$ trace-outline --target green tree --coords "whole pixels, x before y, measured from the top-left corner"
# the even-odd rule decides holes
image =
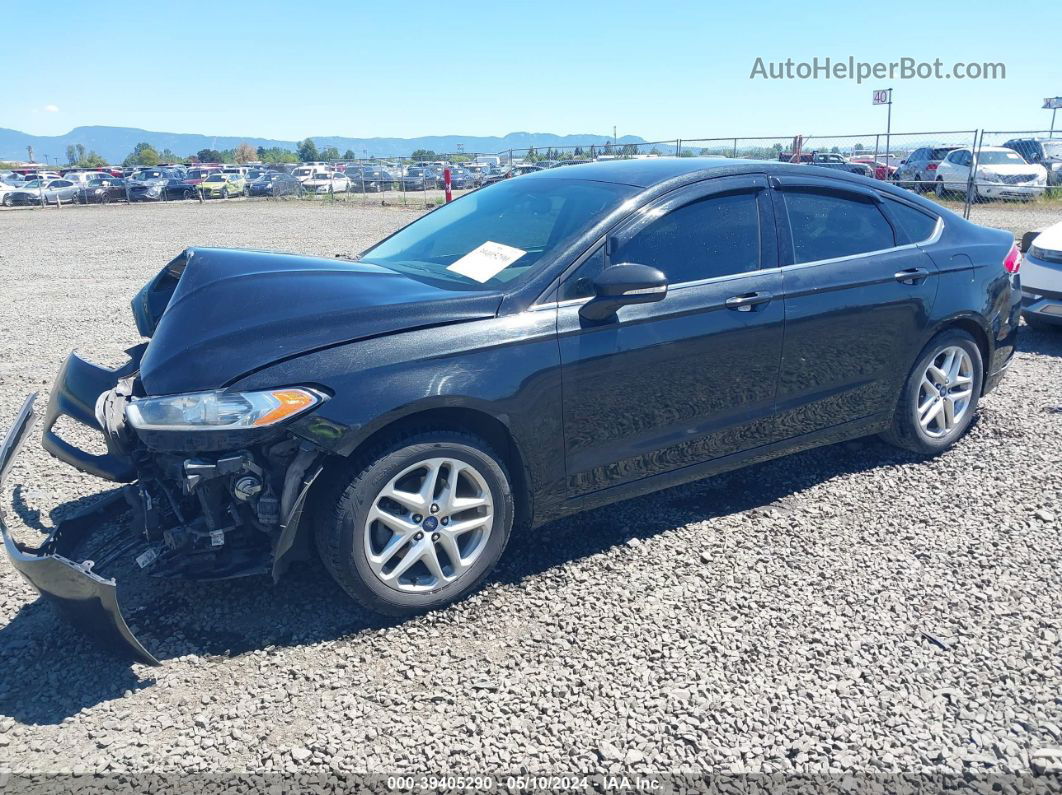
[[[76,147],[79,162],[84,160],[86,157],[86,149],[83,144],[77,143],[75,149]]]
[[[423,149],[417,149],[410,156],[413,161],[420,161],[422,160],[431,161],[439,159],[437,155],[433,150]]]
[[[123,160],[123,166],[156,166],[160,161],[159,154],[151,145],[145,142],[141,142],[136,145],[132,153]]]
[[[200,162],[207,163],[222,162],[222,154],[217,150],[207,148],[197,151],[197,157]]]
[[[279,147],[273,147],[269,148],[260,148],[258,154],[261,161],[269,164],[292,163],[298,162],[298,157],[295,152]]]
[[[78,167],[85,168],[99,168],[107,165],[107,161],[95,151],[90,151],[81,156],[77,163]]]
[[[589,151],[589,159],[593,160],[597,158],[596,145],[591,144]]]
[[[167,163],[175,163],[182,162],[186,159],[167,148],[165,148],[159,156],[160,162]]]
[[[854,147],[853,146],[854,151],[858,151],[860,152],[864,150],[864,147],[862,143],[856,143]]]
[[[297,153],[299,160],[305,162],[316,161],[320,159],[315,142],[312,139],[308,138],[298,144]]]
[[[328,162],[332,162],[340,160],[340,154],[338,150],[335,146],[329,146],[320,151],[318,159]]]
[[[584,155],[583,150],[581,146],[576,146],[573,153],[573,159],[581,159]]]
[[[357,160],[356,154],[352,150],[348,148],[343,154],[342,158],[345,160]]]
[[[77,151],[75,145],[68,145],[66,148],[66,155],[68,163],[72,165],[78,161]]]
[[[530,163],[536,162],[539,158],[534,147],[530,147],[527,151],[524,157],[524,160]]]

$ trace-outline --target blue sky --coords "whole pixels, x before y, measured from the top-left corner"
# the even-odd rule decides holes
[[[666,3],[521,2],[301,2],[87,2],[6,3],[7,44],[0,53],[0,126],[38,134],[59,134],[79,125],[102,124],[165,131],[298,139],[308,135],[413,136],[436,134],[500,135],[513,131],[568,133],[635,134],[650,140],[734,135],[853,134],[883,130],[885,111],[871,105],[872,89],[894,87],[893,130],[1046,129],[1051,112],[1039,109],[1044,96],[1062,95],[1062,64],[1057,45],[1058,2],[1026,2],[1017,6],[973,0],[957,5],[898,2],[871,7],[851,2]],[[1006,80],[750,80],[756,56],[769,60],[825,58],[890,62],[906,56],[925,61],[1004,62]],[[54,29],[56,46],[13,46],[13,32],[44,29]],[[108,43],[91,44],[77,32],[96,33]]]

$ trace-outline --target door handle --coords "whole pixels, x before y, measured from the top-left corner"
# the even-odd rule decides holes
[[[914,285],[927,278],[931,274],[926,268],[910,268],[898,272],[894,274],[895,280],[903,284]]]
[[[725,306],[729,309],[746,312],[752,311],[755,306],[765,304],[772,300],[772,294],[765,292],[754,292],[728,298],[725,302]]]

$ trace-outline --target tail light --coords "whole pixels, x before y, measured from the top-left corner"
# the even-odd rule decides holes
[[[1003,267],[1008,273],[1015,274],[1019,272],[1022,261],[1022,256],[1016,244],[1013,243],[1003,263]]]
[[[934,163],[929,163],[927,166],[927,170],[933,171],[938,169],[938,164]]]

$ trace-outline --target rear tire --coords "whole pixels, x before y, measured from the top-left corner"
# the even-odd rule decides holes
[[[513,495],[509,475],[501,458],[479,437],[450,431],[432,431],[401,437],[371,452],[334,475],[320,500],[315,532],[319,555],[336,582],[351,596],[368,609],[391,616],[407,616],[438,608],[467,596],[478,587],[495,566],[508,541],[514,517]],[[423,501],[414,492],[433,493]],[[387,496],[398,493],[402,502]]]
[[[976,413],[983,382],[983,363],[980,349],[971,335],[959,329],[948,329],[938,334],[926,345],[904,383],[890,429],[881,435],[885,441],[897,447],[928,456],[939,454],[952,446],[965,434]]]

